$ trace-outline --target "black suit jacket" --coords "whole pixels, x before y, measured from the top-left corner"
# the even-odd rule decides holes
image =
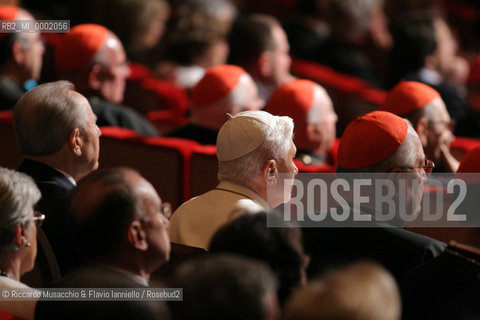
[[[75,249],[71,236],[68,216],[69,214],[69,201],[71,193],[74,190],[75,186],[64,174],[49,166],[39,162],[28,159],[25,159],[17,170],[24,173],[32,177],[37,185],[42,195],[41,199],[37,205],[37,209],[47,216],[42,228],[48,239],[56,256],[61,272],[63,273],[73,268],[83,261]]]
[[[109,319],[113,320],[120,319],[130,319],[134,320],[149,319],[157,319],[161,320],[168,319],[168,312],[165,304],[160,301],[115,301],[110,301],[44,301],[40,300],[37,305],[35,313],[35,319],[76,319],[80,320]],[[73,272],[51,286],[53,288],[145,288],[145,286],[135,281],[125,273],[115,270],[103,265],[92,263]]]
[[[112,103],[97,97],[93,97],[89,99],[94,114],[97,116],[97,126],[114,126],[121,127],[137,131],[139,134],[147,136],[159,136],[158,132],[154,126],[146,119],[136,111],[126,106]]]
[[[312,276],[333,268],[360,260],[368,260],[376,262],[382,265],[393,274],[397,281],[401,281],[409,271],[440,254],[446,246],[444,243],[400,228],[373,222],[370,227],[334,228],[303,228],[305,251],[312,257],[308,272]]]
[[[402,290],[404,310],[403,319],[449,319],[468,320],[480,318],[480,255],[449,246],[441,255],[412,271],[406,278],[402,286]]]

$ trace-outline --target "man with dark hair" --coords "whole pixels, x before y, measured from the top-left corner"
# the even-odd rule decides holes
[[[235,22],[230,32],[229,39],[230,53],[228,59],[229,63],[241,66],[250,74],[257,84],[260,95],[266,102],[274,89],[280,85],[290,81],[294,79],[290,72],[290,68],[291,60],[289,54],[289,44],[285,33],[278,21],[271,16],[258,14],[252,15],[240,18]]]
[[[47,222],[43,227],[56,255],[61,271],[65,271],[78,263],[78,257],[74,255],[66,226],[66,215],[69,193],[74,189],[76,182],[89,173],[98,168],[100,131],[96,124],[96,118],[86,98],[74,90],[74,86],[66,81],[59,81],[40,85],[24,94],[15,106],[13,113],[13,119],[16,139],[21,151],[25,158],[18,170],[29,175],[34,179],[42,194],[42,198],[38,204],[38,209],[47,216]]]
[[[391,53],[392,80],[391,85],[395,85],[401,79],[421,82],[430,86],[440,93],[441,97],[444,102],[451,117],[458,121],[462,120],[466,117],[467,109],[467,104],[464,98],[459,94],[458,90],[447,81],[447,77],[452,73],[456,65],[456,58],[457,45],[448,24],[442,17],[429,13],[416,13],[407,16],[396,23],[392,29],[394,44]]]
[[[42,58],[44,51],[44,46],[39,32],[29,33],[25,32],[23,33],[0,33],[0,110],[5,109],[12,109],[15,104],[25,92],[33,87],[39,79],[42,66]],[[16,20],[34,20],[31,14],[24,10],[15,6],[0,6],[0,20],[5,20],[14,22]]]
[[[282,220],[282,217],[272,212],[270,213],[263,212],[256,214],[248,214],[240,217],[231,223],[220,228],[213,237],[209,247],[209,252],[213,253],[220,252],[224,252],[238,254],[259,260],[267,264],[278,278],[279,282],[278,295],[280,304],[283,305],[286,300],[296,288],[306,283],[306,277],[305,270],[308,263],[308,257],[304,254],[300,229]],[[275,227],[267,228],[267,220],[274,223]]]
[[[267,266],[255,260],[233,255],[220,254],[188,261],[177,270],[174,281],[175,287],[183,288],[183,301],[171,303],[170,308],[174,319],[204,320],[219,319],[242,320],[278,320],[280,315],[276,294],[276,280]]]
[[[167,232],[169,222],[164,213],[164,205],[152,185],[132,169],[122,168],[113,168],[94,172],[80,181],[73,195],[71,203],[71,214],[72,226],[75,242],[81,253],[93,262],[75,271],[57,283],[55,287],[78,288],[114,288],[147,287],[152,273],[168,260],[170,255],[170,244]],[[80,319],[98,318],[101,311],[102,319],[150,319],[157,318],[163,307],[158,303],[138,302],[116,303],[107,308],[106,304],[82,302],[63,303],[55,302],[39,303],[36,314],[39,319],[47,319],[53,312],[57,318]]]

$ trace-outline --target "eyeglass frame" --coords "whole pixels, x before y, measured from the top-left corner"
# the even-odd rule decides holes
[[[34,221],[35,224],[37,228],[41,227],[46,218],[46,217],[42,212],[38,211],[34,211],[33,216],[30,220],[30,221]]]
[[[430,176],[430,175],[435,167],[435,163],[431,160],[427,159],[424,160],[424,165],[420,167],[397,167],[397,168],[406,170],[423,169],[427,177]]]

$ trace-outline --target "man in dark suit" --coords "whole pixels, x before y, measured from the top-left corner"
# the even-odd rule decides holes
[[[4,109],[7,110],[12,109],[15,104],[25,92],[35,85],[39,79],[42,66],[42,57],[44,53],[44,47],[40,33],[35,32],[33,33],[7,33],[2,32],[0,35],[0,110]],[[31,14],[24,10],[15,6],[0,6],[0,20],[14,21],[15,20],[28,20],[35,21]]]
[[[347,191],[343,197],[346,201],[353,219],[337,222],[332,215],[331,220],[324,220],[319,228],[305,228],[304,233],[306,253],[311,255],[310,273],[317,273],[336,266],[358,260],[373,260],[383,265],[400,281],[409,271],[441,253],[446,245],[438,241],[401,229],[402,223],[399,203],[404,204],[404,210],[408,216],[418,215],[423,191],[423,182],[426,177],[426,170],[431,172],[431,168],[427,168],[425,164],[430,162],[426,160],[419,137],[410,124],[406,120],[388,112],[376,111],[355,119],[346,129],[340,142],[338,157],[337,173],[348,174],[337,176],[353,183],[357,179],[376,179],[374,173],[390,173],[381,179],[390,180],[395,188],[400,188],[399,179],[412,181],[412,186],[404,191],[405,197],[401,196],[402,192],[397,189],[392,201],[393,207],[381,212],[377,211],[374,194],[374,188],[364,188],[362,192],[363,199],[360,203],[352,194]],[[417,188],[413,187],[413,183],[418,183]],[[389,213],[394,216],[385,218]]]
[[[14,125],[16,138],[21,151],[25,158],[18,170],[29,175],[34,179],[42,194],[38,207],[50,220],[44,225],[43,229],[53,248],[62,272],[78,263],[78,258],[74,253],[69,238],[66,217],[68,195],[74,188],[77,181],[98,167],[100,129],[96,126],[96,118],[86,98],[74,90],[73,84],[65,81],[59,81],[38,86],[25,94],[14,107]]]
[[[91,263],[71,273],[53,286],[63,288],[137,288],[148,287],[151,273],[157,269],[170,258],[170,243],[167,231],[169,223],[165,215],[165,206],[151,184],[133,170],[124,168],[111,168],[94,172],[80,181],[72,197],[71,207],[74,242],[81,252]],[[160,308],[159,301],[152,303],[135,301],[93,302],[78,301],[68,302],[41,302],[37,305],[36,319],[49,319],[53,313],[59,319],[164,319],[159,317]]]
[[[152,136],[157,136],[159,132],[145,118],[129,107],[120,104],[123,100],[126,81],[130,71],[126,61],[126,55],[122,44],[118,37],[103,26],[92,24],[82,24],[74,27],[68,33],[61,36],[54,46],[55,64],[59,79],[71,81],[75,86],[77,90],[88,98],[94,112],[98,119],[99,126],[119,126],[134,130],[143,135]]]
[[[458,212],[471,212],[462,228],[451,228],[449,234],[452,240],[444,252],[439,256],[408,274],[402,285],[402,290],[404,309],[404,319],[459,319],[463,320],[480,318],[480,305],[478,301],[480,289],[480,221],[476,209],[478,205],[478,197],[480,190],[478,175],[480,171],[480,148],[477,148],[469,152],[463,157],[457,172],[456,178],[464,180],[467,184],[467,192],[465,198],[456,210]]]

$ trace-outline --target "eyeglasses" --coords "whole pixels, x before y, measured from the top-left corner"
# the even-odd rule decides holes
[[[34,214],[32,219],[31,220],[35,222],[36,227],[39,228],[43,223],[45,219],[46,218],[44,214],[43,214],[39,211],[34,211]]]
[[[448,128],[449,130],[453,132],[455,128],[456,122],[454,119],[449,120],[451,121],[445,121],[441,120],[435,121],[429,121],[430,124],[441,124]]]
[[[425,158],[423,165],[419,167],[398,167],[401,169],[410,170],[419,169],[423,169],[427,177],[430,176],[430,175],[435,167],[435,165],[433,161],[426,159]]]

